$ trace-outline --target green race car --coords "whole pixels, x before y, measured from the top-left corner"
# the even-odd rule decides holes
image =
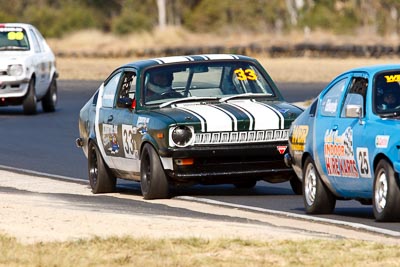
[[[239,188],[252,188],[260,180],[276,183],[290,180],[293,190],[297,193],[301,193],[301,185],[291,169],[284,164],[283,156],[288,144],[288,130],[293,120],[301,113],[302,109],[285,102],[272,80],[262,66],[253,58],[236,55],[216,54],[157,58],[129,63],[114,70],[80,111],[79,124],[80,136],[76,142],[83,150],[88,159],[88,174],[93,193],[113,192],[116,185],[116,178],[128,179],[140,182],[144,199],[169,198],[169,187],[175,185],[210,184],[232,184]]]

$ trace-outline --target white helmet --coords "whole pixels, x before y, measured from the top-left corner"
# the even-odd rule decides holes
[[[150,74],[148,85],[148,89],[149,89],[154,92],[160,94],[171,89],[171,88],[173,77],[172,73],[168,72],[163,72],[159,71],[161,72],[155,72]]]

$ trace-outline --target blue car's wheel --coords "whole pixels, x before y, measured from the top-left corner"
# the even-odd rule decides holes
[[[144,199],[155,199],[168,198],[169,192],[169,186],[168,181],[159,157],[157,153],[151,145],[146,144],[143,149],[141,159],[140,174],[141,172],[141,189]]]
[[[306,213],[311,214],[327,214],[332,213],[336,203],[335,197],[323,183],[312,159],[308,157],[305,162],[303,170],[303,196]]]
[[[392,221],[400,219],[400,192],[398,183],[396,181],[396,177],[399,175],[394,172],[392,165],[385,160],[381,160],[378,164],[375,171],[373,206],[374,214],[376,221]]]

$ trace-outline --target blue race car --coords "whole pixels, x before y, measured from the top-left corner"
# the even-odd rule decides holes
[[[333,212],[337,200],[355,199],[364,204],[373,205],[373,213],[377,221],[394,221],[400,219],[400,191],[399,187],[400,155],[400,65],[381,65],[354,69],[341,74],[330,83],[313,102],[292,124],[289,133],[289,153],[285,154],[285,162],[293,168],[297,176],[303,183],[303,195],[306,214],[321,214]]]

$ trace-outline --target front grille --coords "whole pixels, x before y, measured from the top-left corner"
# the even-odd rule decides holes
[[[195,136],[195,145],[216,144],[230,144],[245,143],[264,142],[287,141],[288,139],[289,130],[277,130],[255,131],[231,132],[225,132],[203,133],[197,133]]]

